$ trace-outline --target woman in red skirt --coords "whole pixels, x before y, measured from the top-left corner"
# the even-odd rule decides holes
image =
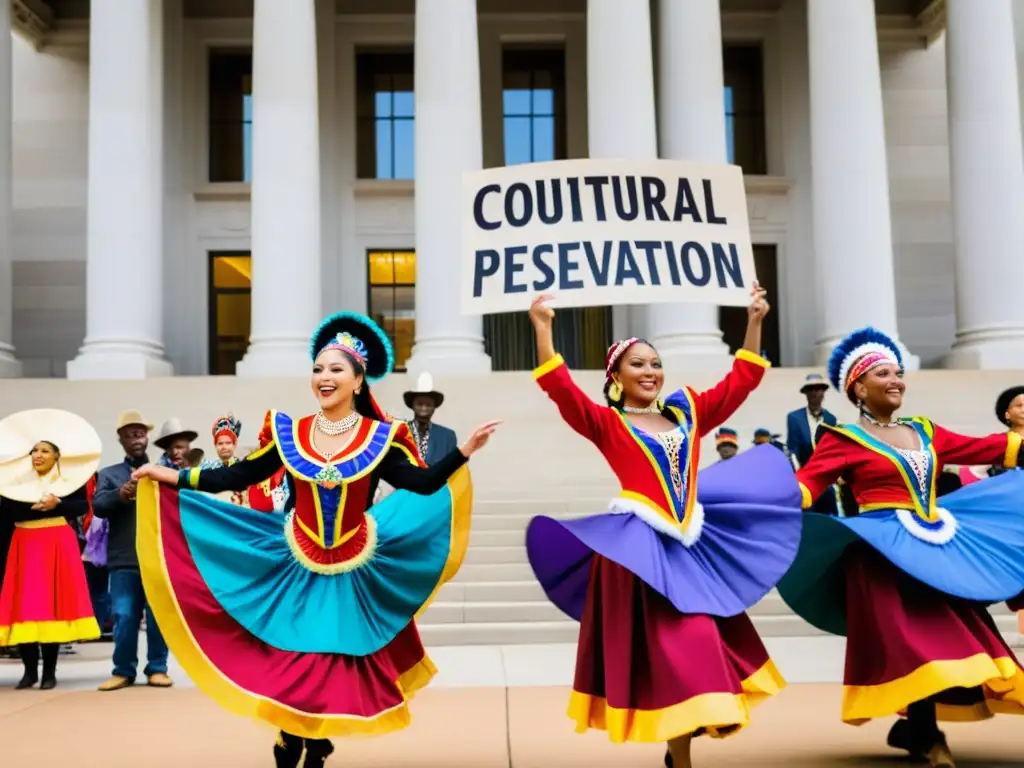
[[[611,346],[606,361],[605,405],[599,405],[575,385],[562,358],[554,352],[552,332],[553,312],[540,296],[529,311],[536,333],[539,366],[534,377],[571,428],[597,446],[622,486],[606,513],[566,521],[540,515],[530,522],[525,539],[531,566],[550,600],[581,624],[575,676],[568,712],[578,731],[605,729],[611,742],[666,742],[675,768],[689,768],[691,737],[703,734],[718,738],[734,733],[749,722],[751,706],[779,692],[784,683],[745,612],[773,587],[792,562],[800,540],[800,493],[787,457],[771,445],[759,446],[698,473],[700,440],[733,414],[762,379],[768,364],[759,354],[762,319],[769,310],[762,291],[755,284],[744,348],[738,351],[731,371],[718,385],[702,393],[683,387],[659,401],[664,376],[658,352],[641,339],[626,339]]]
[[[26,671],[16,688],[27,689],[39,682],[39,647],[43,657],[42,689],[56,686],[55,672],[60,644],[99,638],[100,630],[94,616],[76,534],[68,521],[88,513],[85,486],[98,464],[101,450],[99,436],[82,418],[63,411],[48,409],[20,412],[0,421],[0,456],[12,457],[0,463],[0,518],[15,525],[0,595],[0,646],[17,646]]]
[[[954,766],[953,759],[937,720],[972,721],[1003,714],[1024,715],[1024,672],[984,606],[1013,598],[1024,589],[1024,521],[1020,511],[1024,474],[1016,472],[966,486],[937,499],[937,480],[945,464],[1018,466],[1024,458],[1020,434],[1003,432],[978,439],[956,434],[922,418],[894,419],[905,393],[900,346],[882,332],[868,328],[853,333],[837,345],[829,363],[829,380],[861,410],[857,423],[826,428],[809,462],[798,473],[805,509],[840,478],[855,497],[860,513],[844,518],[807,514],[797,560],[779,585],[779,593],[798,614],[820,629],[847,637],[842,719],[855,726],[877,717],[903,715],[890,732],[889,743],[937,766]]]

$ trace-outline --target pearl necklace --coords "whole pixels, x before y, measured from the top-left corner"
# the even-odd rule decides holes
[[[358,423],[360,416],[358,412],[354,411],[339,421],[329,421],[321,411],[316,416],[316,425],[320,432],[329,436],[337,436],[345,433],[349,431]]]
[[[661,414],[661,408],[659,403],[655,402],[654,404],[644,408],[640,408],[629,406],[624,406],[623,410],[625,413],[638,415],[651,414]]]
[[[897,420],[885,423],[881,422],[865,409],[861,409],[861,415],[872,425],[884,428],[893,428],[901,426],[901,422]]]

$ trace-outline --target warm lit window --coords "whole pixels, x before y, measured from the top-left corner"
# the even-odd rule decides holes
[[[357,177],[363,179],[412,179],[414,175],[414,105],[413,54],[406,52],[361,52],[356,56]]]
[[[414,251],[379,251],[373,250],[368,252],[368,266],[369,314],[387,333],[394,347],[396,370],[404,370],[415,340],[415,303],[416,255]]]
[[[252,58],[251,51],[211,51],[209,55],[208,87],[209,93],[209,182],[250,182],[252,171]]]
[[[727,155],[728,162],[740,165],[747,175],[759,175],[767,173],[764,103],[763,53],[759,44],[729,44],[724,47],[723,54],[725,97]]]
[[[503,112],[504,158],[506,165],[562,159],[566,157],[565,105],[565,63],[563,50],[524,48],[512,48],[503,50]]]
[[[234,375],[236,363],[241,360],[247,349],[250,334],[251,312],[251,255],[247,252],[212,252],[210,256],[209,289],[209,324],[208,328],[209,370],[210,375]]]

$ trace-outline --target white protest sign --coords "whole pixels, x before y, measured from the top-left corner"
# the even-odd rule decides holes
[[[755,275],[743,176],[739,166],[664,160],[598,160],[588,159],[517,165],[463,174],[462,312],[477,315],[527,309],[535,295],[554,292],[561,307],[682,302],[747,306]]]

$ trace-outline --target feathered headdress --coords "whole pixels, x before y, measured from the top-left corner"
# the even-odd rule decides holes
[[[837,345],[832,352],[828,362],[828,375],[832,386],[852,400],[850,390],[854,382],[870,370],[882,364],[890,364],[902,368],[903,364],[901,351],[895,341],[885,333],[871,327],[867,327],[852,332]]]
[[[310,349],[310,357],[314,360],[327,349],[340,349],[350,354],[360,362],[364,369],[366,378],[371,384],[380,381],[392,371],[394,364],[394,355],[391,343],[386,334],[375,322],[365,315],[348,312],[341,312],[330,316],[323,321],[311,338]]]
[[[237,443],[243,424],[230,413],[215,420],[212,430],[214,444],[222,436],[227,436]]]

